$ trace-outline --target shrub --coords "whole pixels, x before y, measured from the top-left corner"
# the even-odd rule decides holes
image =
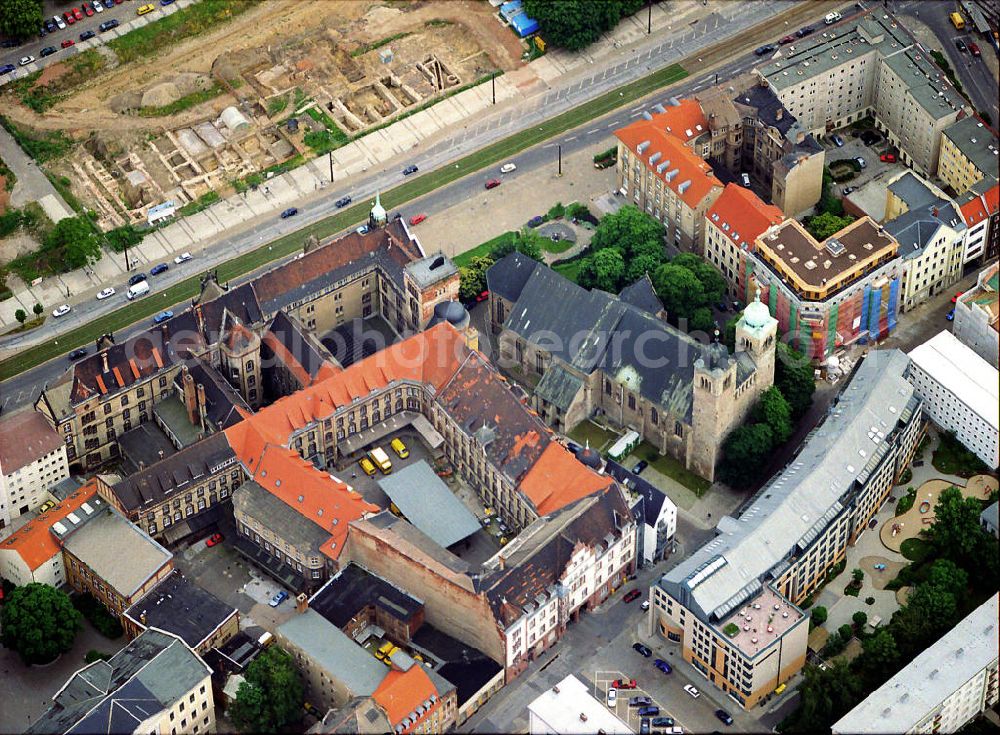
[[[556,204],[551,207],[547,214],[549,220],[558,219],[563,217],[566,213],[566,209],[561,202],[557,202]]]
[[[116,639],[122,636],[124,632],[117,617],[112,615],[92,596],[88,594],[77,596],[73,601],[74,607],[91,623],[96,630],[109,639]]]
[[[852,625],[848,623],[845,623],[838,628],[838,632],[841,638],[847,643],[853,636],[854,631],[853,630]]]
[[[868,615],[863,611],[857,611],[852,615],[852,620],[856,631],[859,632],[863,631],[868,621]]]
[[[865,603],[869,605],[873,605],[876,599],[872,596],[870,596],[865,598]]]
[[[616,158],[617,154],[617,146],[615,146],[597,154],[594,156],[593,161],[595,163],[599,163],[611,159]]]
[[[818,626],[826,622],[828,618],[828,610],[823,606],[817,606],[812,612],[812,621]]]
[[[731,637],[737,635],[739,631],[739,626],[732,622],[730,622],[725,626],[723,630],[724,634]]]
[[[85,663],[89,664],[99,660],[108,660],[112,654],[104,653],[91,648],[85,656]]]

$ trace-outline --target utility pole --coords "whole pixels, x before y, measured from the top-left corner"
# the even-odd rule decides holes
[[[647,4],[648,12],[647,30],[647,34],[651,34],[651,20],[652,0],[648,0]]]
[[[330,178],[331,184],[334,180],[333,167],[332,154],[332,150],[328,152],[329,165],[330,173]]]
[[[557,148],[558,152],[558,176],[562,176],[561,159],[561,144],[559,144]]]
[[[494,105],[496,104],[495,83],[496,74],[495,70],[491,76],[492,90],[492,104]]]

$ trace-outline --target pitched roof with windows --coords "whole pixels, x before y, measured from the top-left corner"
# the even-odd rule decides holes
[[[707,219],[730,240],[732,244],[742,248],[753,248],[755,239],[772,227],[781,223],[785,217],[779,208],[765,203],[750,189],[731,183],[726,185],[725,189],[706,214]]]
[[[19,555],[29,570],[34,571],[60,553],[61,546],[59,540],[50,529],[57,523],[63,521],[69,516],[79,511],[85,504],[92,508],[100,507],[104,502],[97,494],[98,480],[92,479],[74,491],[64,500],[22,526],[5,539],[0,542],[0,551],[13,551]]]
[[[442,705],[440,700],[441,694],[423,666],[414,664],[404,671],[394,668],[385,677],[373,693],[373,698],[385,711],[394,729],[408,718],[412,718],[407,727],[424,720]]]

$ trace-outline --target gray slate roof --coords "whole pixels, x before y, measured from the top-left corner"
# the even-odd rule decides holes
[[[250,480],[244,483],[233,493],[234,508],[245,514],[262,522],[274,532],[276,536],[301,549],[311,549],[315,555],[319,555],[319,547],[331,537],[329,532],[264,488],[254,481]]]
[[[919,208],[936,200],[937,198],[931,189],[912,172],[907,171],[904,175],[894,181],[886,188],[905,203],[909,209]]]
[[[560,363],[555,363],[548,368],[534,390],[535,395],[541,399],[547,401],[563,411],[567,411],[583,385],[583,380],[574,374],[570,370]]]
[[[669,572],[658,582],[665,590],[705,621],[718,620],[745,600],[753,596],[788,557],[808,547],[843,510],[857,486],[862,486],[891,451],[890,442],[895,440],[894,431],[919,409],[919,403],[903,374],[909,359],[899,350],[870,351],[840,395],[830,415],[814,430],[793,462],[767,484],[738,518],[725,517],[717,527],[720,534]]]
[[[490,291],[509,301],[517,301],[525,284],[532,273],[540,264],[535,260],[518,252],[514,251],[503,258],[488,269],[486,274],[487,286]]]
[[[625,286],[619,293],[619,300],[632,305],[641,310],[654,315],[665,308],[658,297],[648,274],[644,274],[643,276],[631,284]]]
[[[378,480],[378,485],[409,521],[439,545],[446,548],[474,534],[481,529],[476,518],[452,492],[425,461],[418,461]]]
[[[911,210],[890,221],[884,223],[884,229],[899,242],[899,255],[905,259],[919,256],[927,245],[933,242],[942,226],[948,226],[960,232],[966,229],[963,218],[950,201],[941,199],[936,199],[918,208]]]
[[[140,625],[157,628],[178,636],[194,650],[237,612],[236,608],[223,602],[205,589],[184,577],[180,571],[176,570],[136,603],[125,611],[125,615]]]
[[[1000,147],[997,137],[975,117],[969,116],[950,124],[943,132],[980,171],[995,176],[1000,176],[1000,155],[996,152]]]

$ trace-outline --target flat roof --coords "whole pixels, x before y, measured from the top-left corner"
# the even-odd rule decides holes
[[[942,331],[911,351],[908,358],[996,430],[1000,429],[1000,398],[997,393],[1000,382],[1000,371],[959,340],[950,331]]]
[[[596,735],[600,733],[631,735],[632,731],[627,724],[611,713],[604,703],[594,698],[587,687],[573,675],[569,675],[555,686],[548,689],[528,705],[529,711],[544,722],[549,731],[561,734]]]
[[[978,118],[969,116],[955,122],[943,130],[943,134],[950,139],[963,155],[973,163],[979,171],[984,174],[991,174],[995,177],[1000,176],[1000,142],[990,129],[985,126]]]
[[[945,700],[988,666],[995,665],[998,658],[998,621],[1000,595],[994,594],[991,598],[966,617],[935,643],[926,649],[905,667],[832,726],[832,733],[869,733],[910,732],[916,730],[926,718],[937,710]]]
[[[802,612],[778,594],[770,587],[764,586],[760,594],[719,622],[718,627],[723,636],[749,657],[754,656],[779,638],[803,617]],[[725,628],[731,624],[737,626],[737,632],[732,635],[726,634]]]
[[[436,543],[446,548],[480,531],[480,524],[476,518],[425,461],[421,460],[378,480],[379,486],[407,519]]]
[[[371,605],[379,607],[401,620],[408,621],[423,608],[423,603],[386,580],[353,563],[349,563],[317,591],[308,602],[310,607],[339,628],[346,626],[362,608]]]
[[[195,649],[238,612],[236,608],[223,602],[208,591],[186,578],[180,571],[176,570],[125,612],[126,616],[144,627],[154,627],[179,636],[190,648]]]

